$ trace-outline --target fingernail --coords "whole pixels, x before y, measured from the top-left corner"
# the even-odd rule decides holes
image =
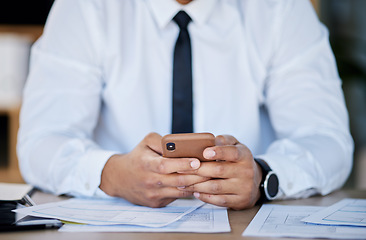
[[[204,151],[204,156],[206,159],[210,159],[215,157],[216,153],[215,151],[211,149],[208,149]]]
[[[195,198],[199,198],[200,197],[200,193],[196,192],[193,193],[195,194],[193,194]]]
[[[195,159],[196,160],[194,160],[190,162],[190,166],[194,169],[196,169],[200,167],[200,162],[199,161]]]

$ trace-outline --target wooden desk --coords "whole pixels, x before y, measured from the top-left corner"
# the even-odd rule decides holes
[[[229,219],[232,230],[230,233],[210,234],[184,233],[62,233],[55,230],[42,230],[23,232],[0,233],[0,238],[10,240],[20,240],[24,239],[31,240],[51,240],[66,239],[70,240],[77,239],[99,240],[100,239],[106,240],[111,239],[122,240],[143,240],[147,239],[158,240],[173,240],[194,240],[198,239],[203,240],[239,240],[248,239],[259,240],[268,238],[244,238],[241,235],[244,230],[258,211],[259,207],[257,206],[251,209],[240,211],[229,210]],[[341,190],[325,197],[314,197],[307,199],[298,200],[280,201],[274,202],[272,203],[287,205],[303,205],[324,206],[328,206],[344,198],[361,198],[366,199],[366,190],[358,191],[352,190]],[[38,192],[31,198],[38,204],[54,201],[62,200],[62,198],[47,194]],[[288,238],[275,238],[278,239],[290,239]]]

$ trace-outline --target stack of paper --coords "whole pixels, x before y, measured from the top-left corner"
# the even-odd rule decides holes
[[[16,210],[16,212],[32,216],[43,217],[50,217],[62,220],[68,222],[59,231],[85,231],[120,232],[125,231],[152,232],[229,232],[230,228],[226,209],[206,204],[196,199],[181,199],[177,200],[163,208],[152,208],[134,205],[122,199],[110,199],[106,200],[90,199],[72,199],[64,201],[40,205]]]
[[[258,213],[244,232],[242,236],[288,237],[319,238],[352,239],[366,239],[366,200],[356,199],[345,199],[329,207],[295,206],[288,206],[268,204],[262,206]]]
[[[26,206],[19,204],[21,203],[25,203],[30,206],[36,205],[28,195],[32,191],[33,187],[30,185],[25,184],[5,183],[0,183],[0,206],[1,210],[0,217],[0,232],[27,230],[43,229],[50,228],[58,228],[63,224],[59,221],[54,219],[37,218],[28,216],[26,217],[21,214],[17,214],[12,211],[17,208],[22,208]]]
[[[4,183],[3,183],[0,183],[0,201],[16,201],[20,200],[30,192],[33,188],[31,185],[25,184]]]
[[[345,199],[331,206],[313,214],[306,218],[302,219],[302,221],[310,223],[328,225],[353,226],[366,227],[366,200],[362,199]]]

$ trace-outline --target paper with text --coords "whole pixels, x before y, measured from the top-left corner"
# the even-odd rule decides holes
[[[366,228],[361,227],[341,226],[333,226],[312,224],[301,221],[304,218],[323,209],[323,207],[303,206],[286,206],[282,205],[264,204],[257,214],[243,233],[243,236],[286,237],[318,238],[350,239],[366,239]]]
[[[184,216],[192,212],[203,205],[204,203],[196,199],[180,199],[173,202],[167,206],[162,208],[152,208],[134,205],[122,199],[110,199],[106,200],[94,199],[72,199],[64,201],[51,203],[15,210],[16,212],[32,216],[54,218],[66,221],[88,224],[99,225],[109,225],[124,224],[154,227],[162,227],[170,224],[178,220]]]
[[[349,199],[344,199],[340,201],[333,205],[313,214],[308,217],[304,218],[303,221],[313,223],[329,225],[334,225],[357,226],[361,226],[366,227],[366,199],[353,199],[347,198]]]
[[[216,233],[229,232],[231,231],[228,218],[227,210],[226,208],[218,207],[209,204],[205,204],[204,206],[186,215],[179,220],[175,222],[164,227],[158,228],[144,227],[140,226],[122,225],[111,225],[107,226],[91,225],[84,225],[66,224],[58,231],[65,232],[184,232],[207,233]]]

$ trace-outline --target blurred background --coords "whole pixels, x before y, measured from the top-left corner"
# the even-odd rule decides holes
[[[34,1],[24,0],[1,0],[0,3],[0,182],[11,182],[22,183],[23,181],[19,172],[16,154],[16,139],[19,123],[18,122],[22,91],[28,71],[29,55],[31,45],[42,35],[43,27],[54,0],[38,0]]]
[[[31,45],[41,36],[46,18],[54,0],[39,0],[35,1],[23,0],[1,0],[0,5],[0,182],[24,182],[19,172],[15,148],[17,131],[19,126],[18,122],[22,91],[28,71],[29,53]],[[355,144],[354,165],[352,173],[344,188],[351,188],[366,189],[366,56],[366,0],[311,0],[320,20],[329,28],[331,44],[336,57],[340,75],[343,81],[343,88],[350,117],[350,125]]]

